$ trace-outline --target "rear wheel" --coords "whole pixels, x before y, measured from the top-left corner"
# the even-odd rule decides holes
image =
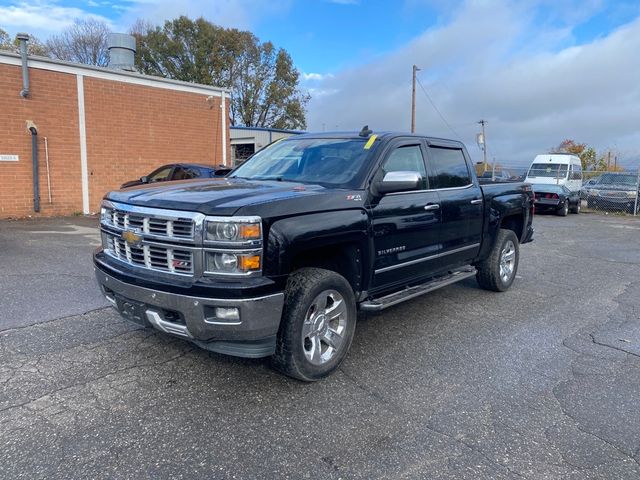
[[[281,324],[277,337],[276,351],[272,359],[272,365],[283,373],[303,381],[315,381],[327,376],[337,368],[347,355],[355,331],[356,313],[355,295],[349,283],[344,277],[332,271],[315,268],[303,268],[290,275],[285,293],[285,302]]]
[[[478,271],[476,278],[480,286],[485,289],[495,291],[505,291],[510,287],[514,280],[516,275],[519,261],[519,242],[517,236],[512,230],[504,229],[500,229],[496,238],[495,243],[488,258],[476,265]]]
[[[561,206],[558,209],[556,213],[560,216],[567,216],[567,215],[569,211],[569,201],[567,200],[565,200]]]

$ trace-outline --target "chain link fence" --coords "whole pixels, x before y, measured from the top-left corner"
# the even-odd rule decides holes
[[[628,168],[623,171],[582,171],[582,186],[579,191],[581,212],[640,216],[640,167],[636,168]],[[529,170],[525,167],[499,164],[495,166],[478,164],[476,170],[481,183],[508,181],[524,181]],[[572,173],[566,165],[556,165],[557,171],[551,172],[551,176],[557,175],[558,185],[566,185],[575,195],[575,189],[579,187],[580,173],[576,172],[576,177],[572,177]],[[572,205],[578,205],[572,202],[577,201],[572,195],[571,199]],[[550,177],[547,171],[542,177]],[[579,182],[570,184],[568,183],[574,180]],[[543,188],[543,192],[548,191]]]
[[[613,213],[621,215],[628,214],[636,216],[640,213],[640,168],[633,171],[615,172],[583,172],[583,184],[580,194],[584,211]]]

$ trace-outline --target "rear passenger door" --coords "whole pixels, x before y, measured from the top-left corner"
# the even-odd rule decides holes
[[[470,163],[465,152],[457,142],[440,142],[428,141],[427,144],[430,187],[438,193],[440,201],[442,218],[441,238],[442,248],[442,265],[446,267],[468,263],[475,259],[479,251],[482,235],[484,213],[483,196],[480,188],[469,169]]]

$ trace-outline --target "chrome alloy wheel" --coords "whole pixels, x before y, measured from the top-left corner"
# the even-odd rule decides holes
[[[506,284],[511,278],[513,274],[515,266],[515,262],[516,252],[514,243],[510,240],[508,240],[503,247],[500,256],[500,276],[502,281]]]
[[[302,340],[304,353],[308,361],[315,365],[322,365],[329,361],[337,354],[344,342],[344,336],[348,319],[347,307],[343,296],[335,290],[325,290],[315,297],[306,314],[302,329]]]

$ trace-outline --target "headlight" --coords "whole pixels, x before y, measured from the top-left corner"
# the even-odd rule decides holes
[[[232,217],[228,218],[212,217],[208,217],[205,221],[205,241],[209,242],[224,243],[247,244],[258,244],[262,238],[261,221],[260,217]]]
[[[254,250],[250,251],[240,251],[236,252],[230,251],[205,251],[205,269],[207,274],[237,275],[242,276],[259,273],[261,270],[261,250]]]
[[[102,224],[110,224],[112,220],[112,210],[103,206],[102,208],[101,206],[101,216],[100,220]]]
[[[637,192],[633,191],[627,191],[626,193],[628,198],[635,198],[637,196]]]

